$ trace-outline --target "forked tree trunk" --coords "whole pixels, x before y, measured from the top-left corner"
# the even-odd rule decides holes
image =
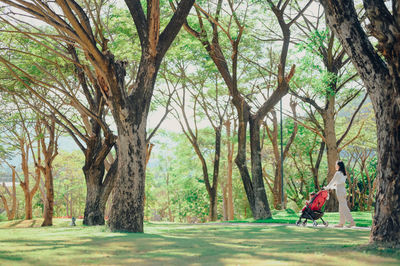
[[[44,201],[44,207],[43,216],[44,220],[41,226],[52,226],[52,221],[54,209],[54,194],[52,164],[55,158],[58,154],[57,140],[56,131],[55,120],[53,119],[50,123],[46,120],[38,120],[36,127],[36,131],[38,136],[43,135],[40,140],[40,143],[44,157],[44,166],[40,165],[41,161],[40,154],[38,154],[37,170],[42,171],[44,178],[45,187],[46,191]],[[45,138],[46,132],[48,135],[48,142],[46,145]],[[40,125],[46,126],[43,132]]]
[[[40,171],[38,171],[39,173],[36,178],[36,182],[33,188],[31,190],[30,187],[29,173],[28,162],[29,145],[25,145],[25,141],[22,137],[18,140],[20,141],[21,157],[21,167],[23,172],[24,178],[24,179],[20,184],[20,185],[23,190],[25,202],[25,220],[31,220],[32,218],[32,200],[39,187],[40,179]],[[40,154],[40,143],[38,143],[38,154]]]
[[[117,170],[118,158],[111,164],[111,166],[107,173],[105,174],[104,160],[100,160],[100,164],[95,164],[97,163],[87,161],[85,166],[83,167],[83,171],[85,175],[87,193],[85,207],[83,223],[85,225],[105,225],[105,219],[106,205],[117,178]],[[71,213],[72,211],[72,205],[71,206]]]
[[[8,203],[6,197],[2,194],[0,194],[0,197],[2,201],[7,214],[7,219],[9,220],[13,220],[15,216],[17,208],[16,188],[15,182],[16,178],[16,171],[14,165],[12,168],[11,166],[12,172],[12,192],[9,191],[4,182],[3,181],[3,186],[7,193],[11,198],[11,209],[9,208]]]
[[[104,201],[107,201],[112,189],[116,177],[114,168],[110,174],[111,167],[105,177],[105,161],[115,144],[115,138],[104,121],[105,107],[104,99],[100,90],[101,85],[103,85],[103,79],[99,78],[94,86],[96,90],[93,95],[89,93],[89,88],[84,70],[81,66],[75,65],[76,71],[85,95],[89,102],[89,106],[91,111],[98,114],[100,121],[103,124],[103,128],[97,119],[90,117],[83,113],[81,113],[83,121],[88,121],[85,123],[86,131],[90,134],[86,140],[86,148],[82,150],[85,156],[85,164],[82,169],[85,176],[87,194],[85,206],[83,224],[86,225],[104,225],[105,209],[105,205]],[[74,60],[79,63],[80,61],[76,50],[74,46],[68,44],[68,50]],[[72,206],[71,206],[71,216],[72,214]],[[71,197],[71,204],[73,199]]]
[[[364,0],[364,4],[369,21],[372,34],[377,38],[379,43],[378,48],[384,57],[385,61],[376,52],[362,28],[352,1],[336,0],[321,0],[326,12],[328,22],[332,29],[337,35],[360,75],[366,87],[374,108],[377,126],[378,152],[377,183],[376,203],[370,242],[387,246],[398,246],[400,242],[400,155],[400,74],[399,62],[400,54],[399,26],[394,21],[399,18],[399,7],[397,2],[393,1],[394,7],[394,16],[388,11],[383,1]]]

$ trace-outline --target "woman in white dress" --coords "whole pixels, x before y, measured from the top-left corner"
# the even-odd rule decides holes
[[[336,190],[336,193],[339,204],[340,222],[334,227],[343,227],[346,221],[350,223],[347,227],[351,227],[355,226],[355,223],[348,207],[346,197],[346,190],[345,186],[346,176],[346,172],[344,164],[342,161],[336,161],[336,169],[337,171],[329,184],[324,188],[329,190],[334,189]]]

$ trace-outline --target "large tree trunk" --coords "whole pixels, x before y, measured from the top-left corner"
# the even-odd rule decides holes
[[[174,15],[160,35],[160,11],[159,0],[147,1],[147,20],[140,2],[125,0],[135,24],[141,45],[142,54],[134,86],[128,93],[125,84],[126,62],[115,62],[113,56],[109,54],[104,58],[107,63],[103,68],[109,87],[105,89],[110,92],[108,96],[114,120],[117,125],[118,135],[118,176],[113,193],[113,205],[109,222],[111,230],[120,230],[132,232],[143,232],[145,184],[146,152],[147,148],[146,137],[146,122],[158,70],[162,60],[179,31],[195,1],[193,0],[182,0],[174,10]]]
[[[253,206],[251,206],[253,213],[253,215],[256,220],[261,219],[267,219],[272,217],[269,206],[264,185],[262,169],[261,158],[260,132],[260,121],[256,119],[250,118],[249,124],[250,130],[251,161],[251,165],[252,179],[253,189],[255,196],[255,200]]]
[[[118,123],[118,176],[113,193],[112,208],[109,222],[111,230],[121,230],[131,232],[143,232],[144,205],[146,148],[146,120],[147,116],[142,113],[135,116],[128,116],[124,123]],[[135,118],[140,121],[134,121]]]
[[[151,58],[142,55],[142,61],[138,73],[139,85],[138,83],[135,93],[125,98],[121,98],[121,102],[114,101],[112,111],[113,116],[116,123],[118,132],[117,151],[118,162],[117,169],[118,174],[113,191],[112,206],[109,221],[109,226],[112,231],[122,231],[143,233],[145,190],[146,157],[147,151],[146,132],[147,116],[151,97],[144,95],[152,92],[154,86],[155,78],[158,68],[155,68],[154,63]],[[120,92],[125,91],[124,79],[126,74],[125,70],[124,63],[118,61],[114,63],[115,78],[118,77],[117,84]]]
[[[369,241],[379,243],[386,243],[391,246],[399,245],[400,241],[400,163],[400,112],[399,103],[391,100],[395,88],[387,88],[387,92],[377,97],[376,101],[380,104],[374,104],[375,108],[378,133],[378,151],[377,184],[376,203],[371,236]]]
[[[375,111],[377,127],[378,149],[377,188],[375,212],[370,239],[371,243],[395,246],[400,243],[400,155],[400,94],[399,75],[400,71],[398,61],[400,57],[400,45],[398,24],[393,24],[394,19],[385,6],[383,1],[364,0],[367,15],[371,24],[370,30],[379,42],[378,48],[387,61],[382,59],[374,49],[367,36],[362,28],[352,1],[336,1],[320,0],[326,11],[328,23],[338,36],[366,86]],[[398,20],[398,3],[393,2],[397,7],[395,16]]]
[[[89,167],[89,169],[86,169],[86,164],[83,170],[85,175],[86,183],[86,199],[84,215],[83,224],[86,225],[105,225],[104,215],[105,209],[105,204],[101,204],[103,201],[104,195],[101,180],[104,175],[104,163],[101,167]]]

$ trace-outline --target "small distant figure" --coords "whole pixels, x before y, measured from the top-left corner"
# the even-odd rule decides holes
[[[76,226],[76,222],[75,224],[76,218],[74,217],[72,217],[72,220],[70,225],[72,226]]]

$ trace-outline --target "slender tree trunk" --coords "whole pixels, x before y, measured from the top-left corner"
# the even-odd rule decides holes
[[[227,162],[228,166],[227,185],[226,183],[227,191],[227,210],[228,220],[233,220],[234,218],[233,194],[232,180],[233,172],[233,160],[234,148],[234,144],[231,140],[231,128],[229,119],[226,125],[226,126],[228,142],[227,141],[228,151],[228,155]],[[233,130],[235,131],[235,126],[234,124]],[[232,133],[235,134],[235,132]]]
[[[52,169],[51,165],[46,164],[44,174],[45,180],[46,196],[44,204],[44,209],[43,216],[44,220],[41,226],[52,226],[52,221],[54,210],[54,197],[53,178]]]
[[[228,213],[228,205],[227,188],[227,184],[221,182],[222,193],[223,199],[223,219],[224,221],[228,221],[229,220]]]
[[[222,120],[220,125],[214,129],[215,131],[215,148],[213,168],[213,177],[211,190],[210,197],[210,217],[211,221],[216,221],[218,217],[217,212],[218,208],[217,207],[218,201],[217,197],[218,185],[219,172],[220,164],[221,139],[222,122]]]
[[[338,159],[338,153],[335,126],[335,122],[334,118],[335,114],[335,96],[331,94],[328,98],[327,108],[324,114],[324,133],[326,141],[326,145],[328,168],[328,172],[327,176],[328,184],[332,179],[336,171],[336,162]],[[330,193],[329,201],[327,201],[325,211],[332,212],[338,212],[338,201],[336,197],[336,193],[334,191]]]
[[[170,202],[169,185],[169,173],[167,172],[166,180],[167,190],[167,202],[168,210],[169,220],[170,222],[174,222],[174,217],[172,215],[171,205]]]
[[[239,120],[238,129],[238,150],[237,155],[235,159],[235,162],[239,170],[242,180],[246,195],[248,201],[250,206],[254,206],[255,202],[255,196],[253,190],[253,186],[251,181],[249,172],[247,167],[246,156],[246,137],[248,118],[242,110],[244,106],[237,107]]]
[[[25,146],[25,140],[22,138],[20,138],[21,158],[21,166],[23,173],[24,177],[24,181],[20,183],[21,188],[23,189],[25,202],[25,220],[29,220],[32,219],[32,200],[30,188],[28,163],[28,154],[26,153]],[[28,150],[29,146],[27,146]]]
[[[29,193],[25,193],[25,191],[24,190],[25,207],[25,220],[31,220],[32,218],[32,203],[31,198]]]
[[[66,216],[69,217],[71,216],[72,218],[72,215],[70,215],[69,206],[70,206],[69,201],[69,193],[68,193],[64,196],[66,211]]]
[[[319,170],[320,164],[322,160],[323,155],[325,148],[325,142],[322,141],[320,145],[320,147],[317,159],[315,165],[315,167],[312,163],[312,152],[309,153],[311,164],[311,169],[313,176],[314,184],[314,188],[317,192],[318,191],[320,190],[320,186],[318,178],[319,176]]]

